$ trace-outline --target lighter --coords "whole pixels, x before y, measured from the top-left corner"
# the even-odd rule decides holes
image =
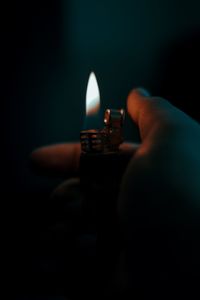
[[[117,254],[119,250],[119,233],[117,213],[117,201],[121,178],[128,163],[127,155],[123,155],[123,151],[120,151],[120,146],[123,141],[123,136],[122,132],[125,113],[123,109],[106,109],[104,116],[104,128],[96,129],[89,128],[80,132],[81,153],[80,162],[80,180],[83,197],[82,209],[83,213],[84,227],[85,231],[91,234],[96,234],[97,238],[97,247],[98,283],[105,288],[109,281],[112,280]],[[99,108],[100,95],[95,75],[92,72],[89,78],[86,96],[86,105],[90,104],[92,113],[97,115],[96,108]],[[88,107],[85,109],[88,111]]]
[[[83,205],[84,214],[87,215],[87,222],[91,221],[90,228],[95,228],[98,224],[98,220],[97,216],[100,211],[102,216],[109,215],[115,208],[111,200],[112,199],[117,196],[119,182],[124,166],[123,156],[120,151],[119,148],[123,141],[123,135],[122,131],[125,113],[123,109],[106,109],[104,116],[104,128],[94,128],[96,129],[88,128],[80,132],[81,153],[80,162],[80,171],[81,185],[84,198]],[[86,111],[90,118],[92,118],[93,123],[97,117],[98,119],[98,112],[100,105],[100,94],[96,78],[93,72],[91,73],[88,82],[86,97]],[[102,212],[100,208],[105,205],[107,207]],[[109,195],[109,199],[106,204],[104,198],[108,198]],[[102,199],[100,200],[96,199],[101,195]]]

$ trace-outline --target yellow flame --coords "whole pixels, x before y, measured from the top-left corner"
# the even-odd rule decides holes
[[[99,89],[96,78],[95,74],[92,72],[91,71],[88,82],[86,96],[86,114],[89,115],[94,115],[98,113],[100,106],[100,94]]]

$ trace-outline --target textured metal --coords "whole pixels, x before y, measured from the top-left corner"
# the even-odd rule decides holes
[[[124,119],[125,114],[123,109],[118,110],[116,109],[107,109],[105,112],[104,119],[105,129],[104,127],[105,137],[105,150],[108,151],[115,152],[113,151],[118,151],[120,145],[123,141],[123,134],[122,130]]]
[[[123,109],[118,110],[116,109],[108,109],[105,111],[104,118],[104,122],[105,126],[104,128],[99,130],[95,129],[81,131],[80,136],[81,148],[83,153],[101,153],[114,152],[118,151],[120,145],[123,141],[123,134],[122,129],[124,120],[124,116],[125,114]]]
[[[102,132],[98,130],[86,130],[80,132],[80,139],[82,152],[86,153],[90,153],[103,152],[103,144],[104,144],[102,140]]]
[[[105,112],[104,117],[104,121],[106,128],[107,126],[112,127],[116,127],[118,128],[123,126],[124,118],[125,114],[123,109],[118,110],[116,109],[107,109]]]

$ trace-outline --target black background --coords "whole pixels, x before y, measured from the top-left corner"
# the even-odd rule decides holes
[[[199,15],[200,7],[199,1],[148,0],[136,1],[94,1],[88,0],[54,1],[1,1],[1,38],[2,112],[2,176],[3,180],[2,201],[10,205],[7,221],[11,226],[12,235],[8,237],[12,244],[11,250],[15,248],[11,272],[19,291],[23,292],[24,286],[22,282],[31,271],[32,263],[30,258],[34,251],[35,237],[48,216],[49,204],[47,195],[61,179],[48,179],[34,175],[29,168],[29,155],[32,150],[43,145],[61,142],[78,140],[81,127],[83,123],[85,108],[85,94],[88,77],[91,70],[95,71],[99,85],[103,110],[107,107],[124,107],[129,90],[137,86],[143,86],[149,89],[152,94],[163,96],[198,120],[200,119],[199,100],[199,87],[200,19]],[[125,135],[128,139],[133,141],[138,139],[137,131],[127,119]]]

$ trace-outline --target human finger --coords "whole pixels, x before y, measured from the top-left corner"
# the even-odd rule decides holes
[[[69,177],[78,176],[79,162],[81,151],[80,143],[63,143],[65,144],[60,144],[42,147],[34,151],[31,155],[31,165],[33,169],[37,172],[41,174]],[[120,146],[120,150],[123,155],[127,155],[131,156],[138,147],[138,144],[129,143],[125,142]]]
[[[143,88],[131,90],[127,100],[127,105],[128,111],[130,115],[134,122],[138,125],[140,132],[141,137],[143,141],[147,138],[156,139],[154,138],[166,137],[169,133],[174,135],[175,134],[184,128],[184,129],[190,124],[195,123],[191,118],[170,103],[166,100],[162,98],[158,97],[151,97],[149,93]]]

